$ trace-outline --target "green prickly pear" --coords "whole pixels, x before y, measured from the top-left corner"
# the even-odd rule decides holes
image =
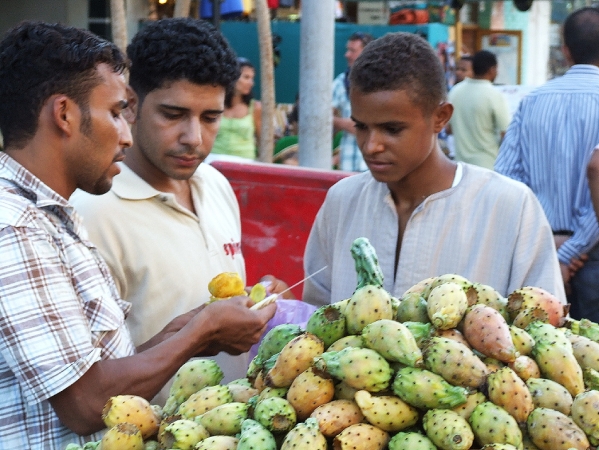
[[[557,297],[545,290],[539,287],[526,286],[512,292],[508,296],[508,310],[511,317],[514,318],[518,312],[524,309],[538,307],[547,312],[549,321],[555,327],[561,326],[565,316],[564,306]]]
[[[318,422],[321,433],[327,438],[335,436],[348,427],[354,424],[360,423],[365,419],[361,410],[355,401],[349,400],[334,400],[316,408],[313,412],[310,417],[316,419]]]
[[[499,312],[489,306],[478,304],[469,308],[465,315],[463,325],[463,334],[472,347],[486,356],[491,357],[506,363],[513,362],[519,355],[512,340],[508,324]]]
[[[143,450],[144,446],[142,434],[138,427],[133,424],[125,422],[121,422],[110,428],[104,435],[101,441],[100,447],[104,450]]]
[[[361,390],[355,393],[355,400],[367,421],[371,424],[387,432],[395,432],[403,430],[417,423],[419,419],[419,412],[413,407],[397,397],[388,395],[382,396],[374,396],[365,390]]]
[[[453,386],[440,376],[428,370],[408,367],[397,370],[395,378],[392,387],[394,393],[407,403],[417,408],[435,409],[438,408],[452,408],[467,402],[468,390],[459,386]]]
[[[271,432],[276,433],[283,433],[288,431],[294,427],[297,422],[297,416],[293,407],[286,398],[272,397],[258,402],[254,410],[254,419]]]
[[[599,406],[599,391],[594,390],[590,390],[577,395],[574,399],[571,410],[571,416],[575,423],[584,431],[590,442],[594,446],[599,445],[599,422],[598,418]]]
[[[569,417],[556,410],[544,408],[535,408],[528,417],[527,422],[527,428],[528,434],[535,445],[541,450],[567,450],[571,449],[582,450],[588,450],[590,446],[589,440],[582,429]]]
[[[166,427],[159,437],[160,442],[163,448],[189,450],[193,449],[196,444],[209,436],[209,434],[205,427],[198,423],[192,420],[183,419],[179,419],[166,426]]]
[[[534,404],[529,390],[525,383],[513,370],[508,367],[504,367],[488,375],[487,381],[488,387],[488,397],[490,401],[504,409],[514,417],[518,423],[524,423],[530,413],[534,408]]]
[[[427,312],[431,322],[435,328],[444,330],[445,329],[455,328],[462,319],[468,307],[468,300],[466,294],[460,285],[453,282],[445,282],[433,288],[430,293],[427,299]]]
[[[296,411],[299,420],[304,420],[319,406],[332,400],[335,393],[335,386],[333,380],[327,375],[318,371],[315,367],[310,367],[295,378],[288,391],[286,397]]]
[[[554,409],[561,412],[566,415],[570,415],[573,399],[573,398],[566,388],[559,384],[551,380],[542,378],[530,378],[525,382],[530,392],[535,407]]]
[[[233,397],[228,386],[222,385],[217,385],[213,386],[208,386],[193,394],[184,402],[179,406],[178,413],[185,419],[192,419],[195,417],[203,414],[214,407],[227,403],[233,402]]]
[[[204,426],[211,435],[234,435],[240,432],[242,422],[248,418],[248,413],[249,405],[245,403],[233,402],[218,406],[193,419]]]
[[[386,448],[390,438],[388,433],[372,425],[363,423],[359,423],[350,426],[345,429],[334,438],[333,447],[336,450],[352,450],[357,449],[382,450]]]
[[[402,323],[412,334],[418,346],[421,350],[424,343],[430,337],[433,330],[433,326],[429,321],[428,323],[407,321]]]
[[[424,355],[426,367],[433,372],[442,376],[445,380],[454,385],[473,388],[477,388],[483,385],[489,372],[486,365],[465,345],[455,340],[441,337],[433,337],[425,345],[423,354]]]
[[[196,446],[194,450],[237,450],[238,448],[239,439],[233,436],[228,436],[220,435],[218,436],[212,436],[205,439],[199,442]]]
[[[408,328],[401,323],[392,320],[382,319],[374,322],[366,326],[362,331],[362,336],[367,347],[376,351],[388,361],[400,362],[403,364],[414,367],[420,367],[423,363],[423,358],[422,353],[414,337]]]
[[[242,423],[237,450],[277,450],[276,440],[270,431],[257,421],[248,418]]]
[[[392,437],[388,445],[389,450],[437,450],[437,448],[427,436],[417,432],[399,432]]]
[[[271,329],[264,337],[261,341],[256,356],[258,365],[260,365],[274,355],[280,352],[284,348],[286,344],[294,338],[305,332],[299,325],[291,324],[279,324]]]
[[[367,237],[359,237],[353,241],[350,251],[355,263],[355,267],[358,281],[357,289],[370,285],[382,287],[384,279],[383,273],[380,267],[375,249],[374,249]]]
[[[285,387],[278,388],[270,387],[266,387],[258,394],[257,402],[270,398],[274,397],[285,398],[288,392],[289,388]]]
[[[392,371],[387,361],[375,351],[367,348],[355,348],[349,347],[337,352],[327,352],[314,358],[313,363],[317,369],[323,371],[357,389],[362,389],[374,392],[379,392],[388,388],[392,375]]]
[[[324,343],[326,349],[335,342],[345,336],[346,330],[346,324],[345,315],[341,312],[339,307],[331,304],[332,305],[324,305],[318,308],[310,317],[306,325],[306,331],[318,336]]]
[[[324,345],[323,341],[312,333],[305,332],[289,341],[280,352],[274,365],[268,372],[265,379],[266,386],[275,387],[289,387],[298,375],[310,367],[314,358],[320,355],[324,352]]]
[[[471,448],[474,440],[474,435],[467,421],[453,411],[445,409],[431,409],[424,414],[423,421],[423,427],[428,438],[438,447],[443,450],[467,450]]]
[[[380,286],[367,285],[360,288],[355,291],[345,309],[346,325],[348,334],[360,334],[365,326],[378,320],[383,319],[393,319],[393,313],[391,301],[389,293]]]
[[[584,384],[587,389],[599,390],[599,371],[589,368],[583,370],[583,376]]]
[[[480,445],[486,445],[495,443],[500,444],[509,444],[520,450],[522,450],[522,431],[513,416],[504,409],[491,402],[483,402],[475,408],[471,415],[469,422],[476,439]]]
[[[522,447],[516,447],[512,445],[508,444],[500,444],[494,443],[492,444],[488,444],[483,446],[481,450],[522,450]]]
[[[404,295],[401,299],[395,317],[398,322],[411,322],[430,323],[427,311],[427,303],[420,293],[412,292]]]
[[[299,423],[291,430],[286,435],[280,450],[306,449],[313,450],[327,450],[327,441],[323,434],[320,431],[318,421],[313,418],[307,418],[304,423]]]
[[[338,340],[331,345],[327,348],[327,352],[332,351],[339,351],[347,347],[364,348],[366,345],[361,335],[348,335]]]
[[[594,341],[595,342],[599,342],[599,324],[592,321],[588,319],[583,318],[578,321],[571,319],[568,324],[572,332],[578,335],[586,337]]]
[[[111,428],[117,424],[123,422],[127,422],[136,425],[141,432],[144,439],[146,439],[153,435],[158,431],[160,419],[148,401],[141,397],[133,395],[118,395],[110,398],[104,406],[102,413],[102,419],[107,428]]]
[[[211,386],[219,384],[224,375],[221,369],[215,361],[210,359],[194,359],[187,362],[179,369],[175,375],[173,383],[169,391],[169,395],[163,409],[164,415],[171,415],[175,413],[180,404],[189,398],[194,393],[207,386]]]
[[[524,329],[517,327],[513,325],[510,325],[509,328],[512,339],[517,351],[522,355],[527,356],[531,354],[534,346],[534,339]]]

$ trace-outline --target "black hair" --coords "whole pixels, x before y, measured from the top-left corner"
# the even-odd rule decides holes
[[[24,146],[35,134],[38,128],[39,115],[44,104],[52,95],[61,94],[68,96],[82,109],[82,131],[87,132],[91,126],[89,111],[89,96],[92,89],[101,83],[101,78],[96,69],[97,65],[103,63],[108,64],[115,73],[122,73],[127,67],[126,57],[115,45],[85,30],[58,24],[52,24],[34,21],[26,21],[7,31],[0,43],[0,130],[4,139],[4,148]]]
[[[426,40],[419,36],[412,33],[402,32],[396,32],[387,34],[375,40],[367,46],[354,63],[350,72],[350,89],[356,89],[364,93],[371,93],[380,91],[405,90],[413,102],[421,107],[427,113],[432,112],[439,104],[445,100],[447,94],[444,70],[438,57],[434,50]]]
[[[465,55],[460,57],[459,61],[468,61],[472,62],[473,61],[473,57],[469,55]]]
[[[369,33],[358,31],[353,33],[352,33],[348,39],[348,41],[361,41],[363,48],[375,39],[374,36]]]
[[[233,84],[227,89],[224,102],[226,108],[230,108],[232,105],[232,100],[234,96],[235,90],[235,84]],[[249,59],[242,57],[238,57],[237,61],[239,65],[240,71],[245,67],[250,67],[248,68],[256,69],[255,68]],[[250,105],[251,101],[253,98],[253,92],[250,91],[249,93],[242,96],[242,100],[246,105]]]
[[[497,66],[498,63],[495,54],[486,50],[482,50],[475,53],[472,59],[472,68],[474,75],[478,76],[482,76],[486,74],[491,68]]]
[[[568,48],[574,64],[599,64],[599,9],[596,7],[585,7],[571,13],[566,19],[563,26],[563,33],[564,45]]]
[[[141,103],[147,94],[156,89],[162,88],[168,83],[184,79],[196,84],[205,85],[222,86],[227,89],[238,79],[240,72],[235,53],[221,33],[209,22],[191,18],[169,18],[152,22],[138,32],[127,47],[127,53],[131,62],[129,83],[138,96]]]

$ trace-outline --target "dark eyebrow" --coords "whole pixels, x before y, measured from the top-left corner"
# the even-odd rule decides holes
[[[159,107],[184,113],[189,111],[189,109],[187,108],[174,105],[164,104],[159,104]],[[203,114],[221,114],[225,111],[224,110],[216,109],[214,110],[209,110],[203,111]]]
[[[126,109],[129,105],[128,101],[126,100],[121,100],[116,103],[116,106],[121,109]]]

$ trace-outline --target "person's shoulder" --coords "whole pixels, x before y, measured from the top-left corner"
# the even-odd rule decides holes
[[[513,198],[521,198],[523,194],[527,195],[533,193],[528,186],[521,182],[508,177],[492,170],[467,163],[462,163],[464,167],[464,178],[468,180],[468,185],[474,185],[479,189],[496,192],[501,192],[501,196]]]
[[[11,189],[2,189],[0,192],[0,229],[1,229],[7,226],[20,226],[30,222],[34,211],[31,209],[36,207],[27,199]]]
[[[374,179],[369,171],[362,172],[350,175],[336,182],[329,190],[329,197],[345,198],[349,198],[362,193],[366,193],[380,184]]]

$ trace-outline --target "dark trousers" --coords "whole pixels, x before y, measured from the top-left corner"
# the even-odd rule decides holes
[[[570,281],[571,292],[567,299],[571,305],[570,310],[570,316],[575,319],[585,318],[595,322],[599,323],[599,244],[598,244],[588,252],[588,259],[581,270],[580,269]]]

